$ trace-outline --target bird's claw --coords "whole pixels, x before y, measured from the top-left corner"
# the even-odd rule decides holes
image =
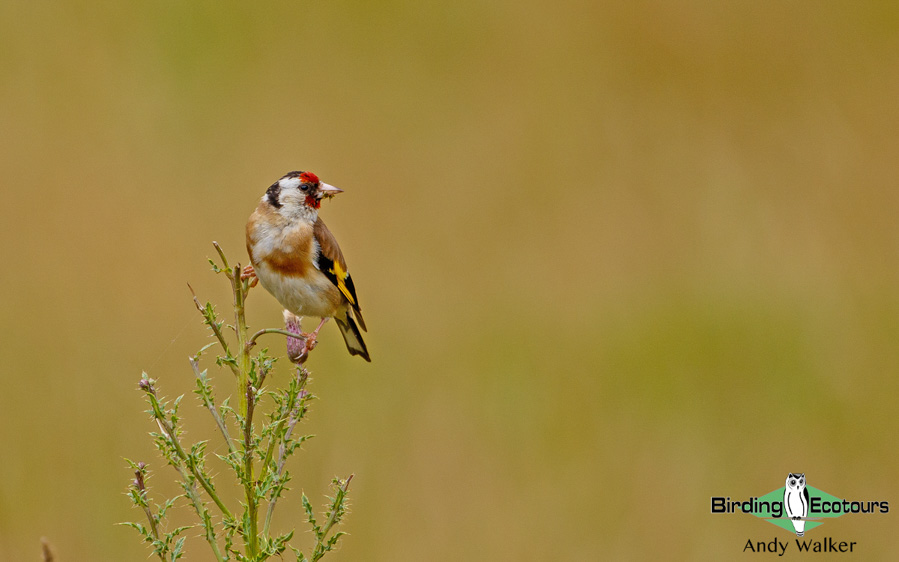
[[[258,283],[258,278],[252,265],[248,265],[244,267],[241,273],[240,277],[241,281],[251,279],[249,286],[250,288],[255,287]]]
[[[303,364],[307,359],[309,354],[317,345],[316,335],[313,333],[299,333],[296,337],[288,338],[288,357],[290,361],[296,364]]]
[[[307,333],[302,331],[299,317],[286,310],[284,312],[286,331],[296,335],[287,339],[287,350],[290,361],[297,364],[303,364],[307,359],[309,353],[317,346],[317,336],[319,331],[326,321],[328,319],[324,317],[314,332]]]
[[[310,333],[306,333],[302,334],[305,339],[305,345],[307,353],[312,351],[316,347],[317,343],[317,334],[314,332]]]

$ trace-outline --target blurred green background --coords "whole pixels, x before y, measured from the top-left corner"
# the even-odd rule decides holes
[[[289,170],[310,170],[347,192],[324,205],[321,213],[344,247],[369,326],[370,365],[347,354],[334,325],[327,326],[310,364],[318,401],[306,430],[318,434],[293,461],[294,491],[279,508],[280,526],[304,529],[298,487],[321,506],[331,476],[355,473],[347,537],[333,561],[711,559],[740,554],[746,541],[790,536],[748,515],[710,516],[709,496],[757,497],[782,485],[789,471],[805,471],[811,485],[843,498],[898,501],[896,435],[899,358],[899,189],[899,8],[894,2],[610,2],[560,1],[435,2],[7,1],[0,3],[0,172],[2,184],[2,385],[0,405],[0,560],[39,560],[39,537],[49,537],[61,561],[147,559],[136,533],[113,524],[142,517],[122,495],[131,476],[122,457],[150,461],[155,493],[174,492],[173,473],[154,453],[137,380],[146,369],[169,397],[191,392],[194,383],[186,358],[208,341],[185,284],[227,311],[226,282],[207,271],[212,239],[245,264],[243,225],[265,188]],[[857,540],[864,557],[886,556],[899,546],[890,515],[844,517],[807,536]],[[250,296],[250,323],[257,328],[281,324],[275,299],[259,290]],[[183,409],[190,438],[216,437],[191,394]],[[205,543],[191,538],[188,560],[208,560]]]

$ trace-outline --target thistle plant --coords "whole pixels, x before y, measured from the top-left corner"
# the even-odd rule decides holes
[[[222,264],[209,259],[213,271],[228,278],[233,296],[234,324],[221,320],[212,303],[201,304],[194,293],[193,301],[214,339],[188,360],[196,383],[194,393],[213,418],[225,445],[216,456],[230,469],[214,476],[207,464],[209,439],[188,443],[179,413],[183,395],[169,401],[158,393],[158,382],[142,372],[139,387],[150,407],[148,412],[156,427],[150,435],[163,459],[175,470],[182,493],[157,503],[151,500],[147,483],[151,475],[148,464],[128,460],[135,477],[127,491],[132,504],[143,512],[147,523],[131,522],[122,523],[135,529],[161,561],[174,561],[183,557],[188,530],[198,529],[218,561],[260,562],[292,550],[298,562],[317,561],[336,547],[344,532],[336,530],[346,514],[348,488],[353,476],[332,481],[333,495],[328,498],[324,514],[319,517],[305,493],[300,498],[314,542],[305,552],[291,545],[295,531],[274,535],[270,531],[275,508],[292,477],[285,463],[311,435],[298,435],[297,427],[306,417],[315,396],[307,389],[310,379],[303,354],[289,353],[294,364],[289,382],[282,388],[265,386],[277,360],[264,349],[254,353],[258,338],[269,333],[287,336],[288,351],[298,348],[302,338],[297,322],[288,322],[286,329],[262,329],[250,335],[245,316],[245,301],[253,284],[242,276],[240,265],[231,266],[219,245],[213,242]],[[232,406],[230,397],[217,402],[211,377],[201,366],[201,358],[212,349],[216,349],[215,366],[232,373],[236,383],[237,405]],[[229,506],[220,493],[221,477],[232,474],[242,493],[239,506]],[[170,526],[168,512],[184,503],[199,520],[192,526]]]

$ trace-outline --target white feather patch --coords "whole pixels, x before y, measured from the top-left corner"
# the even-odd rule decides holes
[[[318,258],[321,253],[321,248],[319,243],[317,239],[313,236],[312,242],[313,246],[312,251],[312,262],[314,266],[317,270],[320,270],[318,263]]]
[[[282,189],[293,188],[298,188],[302,182],[299,177],[289,177],[279,180],[279,184]]]

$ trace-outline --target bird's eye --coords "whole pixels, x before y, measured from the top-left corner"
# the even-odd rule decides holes
[[[307,192],[309,188],[308,184],[301,184],[300,189],[305,192],[306,190]]]

